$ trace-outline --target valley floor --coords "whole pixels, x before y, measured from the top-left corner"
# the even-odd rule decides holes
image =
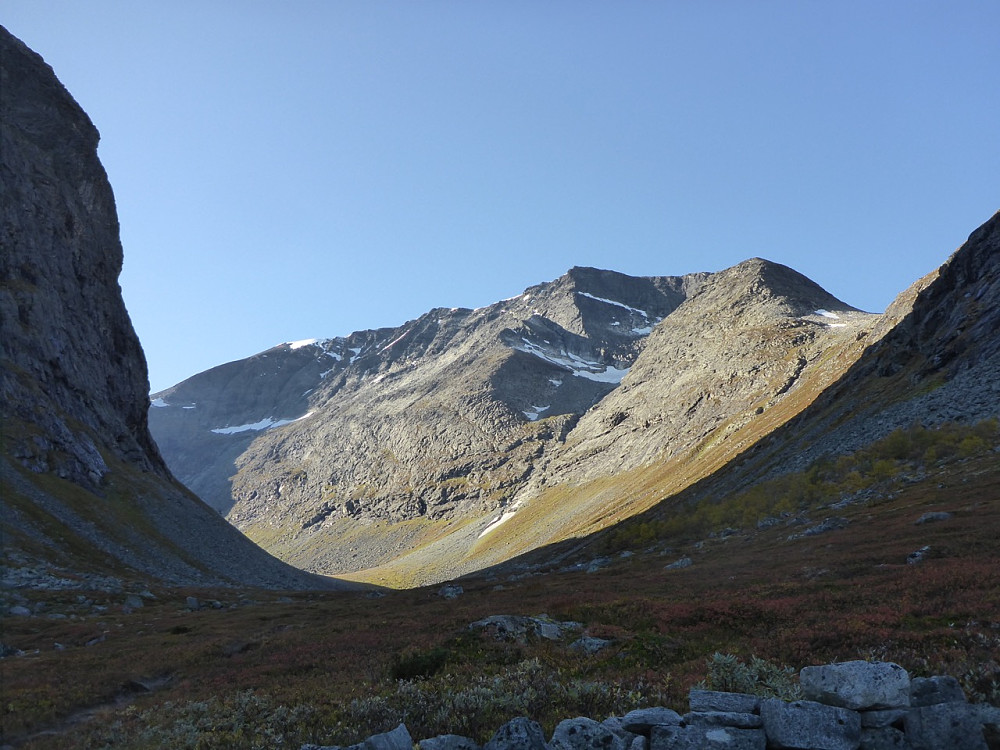
[[[1000,701],[1000,469],[992,451],[949,470],[947,482],[930,475],[877,502],[847,506],[830,513],[847,521],[823,533],[794,537],[796,529],[773,527],[668,547],[663,540],[573,572],[472,577],[459,582],[463,593],[448,599],[440,587],[367,593],[279,593],[247,590],[180,591],[155,588],[140,599],[99,592],[6,590],[2,597],[23,614],[3,617],[1,676],[4,743],[27,748],[140,747],[298,747],[304,742],[349,744],[405,721],[415,739],[451,732],[486,739],[503,721],[528,713],[550,732],[557,721],[568,716],[610,714],[645,705],[684,706],[688,689],[706,674],[706,661],[717,651],[794,667],[861,658],[894,660],[915,675],[952,674],[975,701]],[[541,615],[580,623],[583,629],[560,640],[497,641],[467,626],[491,614]],[[582,634],[611,642],[595,653],[569,648]],[[690,566],[666,568],[687,557]]]

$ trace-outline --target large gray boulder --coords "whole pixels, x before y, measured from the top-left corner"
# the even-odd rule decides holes
[[[789,748],[815,750],[857,750],[860,744],[861,728],[860,715],[855,711],[810,701],[797,701],[790,703],[777,699],[766,699],[761,706],[761,714],[769,748],[781,749]]]
[[[978,709],[966,703],[952,702],[914,708],[905,717],[905,733],[914,750],[989,750],[984,735],[982,722]]]
[[[908,706],[910,702],[910,676],[900,665],[887,662],[852,661],[843,663],[803,668],[800,673],[800,682],[805,699],[854,710],[894,708]]]
[[[589,718],[581,717],[562,721],[556,727],[552,738],[548,746],[549,750],[627,750],[628,746],[623,738],[618,735],[609,728]]]
[[[912,680],[910,692],[910,705],[917,707],[927,706],[945,703],[957,702],[962,703],[966,702],[966,697],[957,679],[952,676],[934,676],[925,678],[916,678]]]

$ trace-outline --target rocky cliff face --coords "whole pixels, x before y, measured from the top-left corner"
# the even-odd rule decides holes
[[[175,583],[245,583],[289,587],[318,586],[326,582],[293,569],[260,551],[171,478],[147,430],[148,380],[144,356],[125,309],[118,282],[123,257],[113,193],[97,156],[98,131],[39,56],[0,27],[0,180],[4,194],[0,206],[0,392],[3,402],[2,512],[5,563],[12,565],[53,562],[76,571],[129,572]]]

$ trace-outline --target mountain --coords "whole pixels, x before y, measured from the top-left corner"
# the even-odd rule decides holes
[[[331,582],[295,569],[263,552],[171,477],[148,431],[148,381],[145,358],[128,316],[117,281],[123,258],[113,192],[97,156],[98,130],[40,57],[0,26],[0,183],[4,192],[0,208],[0,392],[3,404],[2,456],[0,462],[0,517],[3,527],[3,556],[8,575],[37,582],[66,574],[129,576],[179,585],[253,585],[286,588],[328,588]]]
[[[561,277],[479,310],[436,309],[398,328],[358,332],[344,338],[283,344],[250,358],[216,367],[153,396],[149,425],[169,464],[179,477],[263,547],[303,568],[399,585],[441,580],[502,561],[532,548],[596,530],[657,503],[668,485],[678,489],[702,478],[796,415],[844,373],[879,335],[882,317],[855,310],[790,268],[757,258],[717,273],[641,278],[589,268],[574,268]]]

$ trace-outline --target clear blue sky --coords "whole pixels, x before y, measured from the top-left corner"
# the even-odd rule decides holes
[[[793,266],[853,306],[879,312],[913,280],[936,267],[1000,206],[1000,2],[886,1],[589,2],[585,0],[240,2],[173,0],[3,0],[0,22],[46,59],[102,132],[100,154],[116,193],[125,251],[123,293],[149,362],[152,390],[160,390],[202,370],[287,341],[401,324],[436,306],[482,306],[583,264],[642,275],[715,271],[756,255]]]

